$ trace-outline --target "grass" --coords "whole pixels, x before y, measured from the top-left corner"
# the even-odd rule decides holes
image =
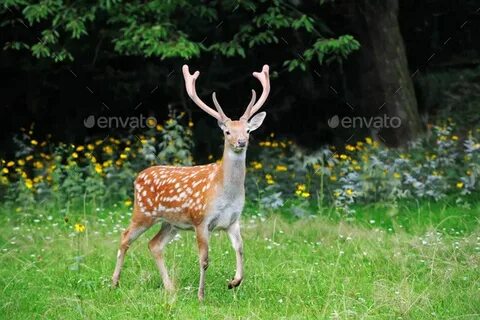
[[[114,266],[120,231],[129,223],[128,210],[71,210],[68,223],[58,212],[39,208],[35,215],[12,213],[4,207],[0,209],[0,317],[6,319],[164,319],[168,318],[191,319],[261,319],[376,318],[429,319],[433,318],[476,319],[480,317],[480,234],[479,221],[480,203],[474,203],[468,210],[447,202],[377,206],[357,207],[358,213],[354,219],[339,217],[329,211],[299,220],[289,218],[289,211],[267,216],[246,216],[243,220],[246,280],[237,290],[227,290],[227,280],[233,276],[235,259],[227,236],[222,231],[211,236],[210,266],[207,272],[206,301],[199,305],[196,295],[198,277],[197,256],[193,233],[185,232],[168,246],[166,260],[177,286],[176,295],[164,294],[156,267],[147,247],[147,242],[159,228],[155,227],[137,241],[128,252],[120,286],[117,290],[110,289],[110,279]],[[75,222],[86,223],[86,233],[76,234],[72,228]]]

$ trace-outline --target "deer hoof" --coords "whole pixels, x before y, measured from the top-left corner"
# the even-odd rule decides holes
[[[232,279],[228,284],[228,289],[231,289],[237,287],[241,284],[242,280],[243,279]]]

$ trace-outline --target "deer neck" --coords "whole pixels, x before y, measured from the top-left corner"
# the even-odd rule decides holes
[[[246,160],[246,149],[239,153],[233,151],[228,143],[225,143],[223,156],[221,166],[222,164],[223,176],[223,183],[225,192],[238,192],[244,189],[246,166],[245,164]]]

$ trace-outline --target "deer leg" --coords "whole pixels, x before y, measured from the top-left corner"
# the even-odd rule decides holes
[[[198,299],[202,302],[204,298],[205,282],[205,274],[208,267],[208,238],[209,234],[207,226],[203,225],[195,227],[196,237],[199,252],[199,256],[200,276],[198,294]]]
[[[243,279],[243,242],[240,231],[240,225],[238,220],[228,228],[227,232],[232,244],[236,254],[236,270],[234,278],[229,282],[228,287],[230,289],[239,286]]]
[[[161,276],[163,281],[164,287],[167,291],[173,291],[174,286],[168,275],[168,272],[165,264],[164,257],[164,249],[167,244],[173,239],[177,232],[171,225],[167,223],[163,223],[160,230],[156,235],[149,243],[149,248],[151,252],[154,257]]]
[[[120,278],[121,270],[123,265],[126,252],[131,244],[152,225],[150,223],[149,225],[135,222],[132,222],[128,228],[122,233],[120,246],[117,255],[117,260],[115,269],[112,278],[112,283],[115,288],[118,284],[119,278]]]

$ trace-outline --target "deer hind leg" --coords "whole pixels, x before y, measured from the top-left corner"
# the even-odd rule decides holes
[[[152,225],[152,221],[133,221],[127,229],[122,233],[120,245],[117,256],[116,266],[112,278],[112,283],[115,288],[118,284],[126,252],[131,244]]]
[[[206,271],[208,267],[208,242],[209,232],[207,227],[203,225],[195,227],[196,237],[199,252],[199,256],[200,276],[198,294],[198,299],[203,302],[204,297],[205,285],[205,281]]]
[[[161,276],[163,281],[164,287],[167,291],[173,291],[174,287],[173,282],[170,280],[164,259],[164,250],[166,245],[173,239],[177,232],[175,228],[173,228],[171,224],[164,222],[161,227],[160,231],[151,240],[148,245],[151,252],[154,257]]]
[[[230,226],[227,231],[233,247],[235,251],[236,255],[236,272],[234,278],[229,282],[228,287],[230,289],[239,286],[243,279],[243,242],[240,231],[240,225],[238,220]]]

